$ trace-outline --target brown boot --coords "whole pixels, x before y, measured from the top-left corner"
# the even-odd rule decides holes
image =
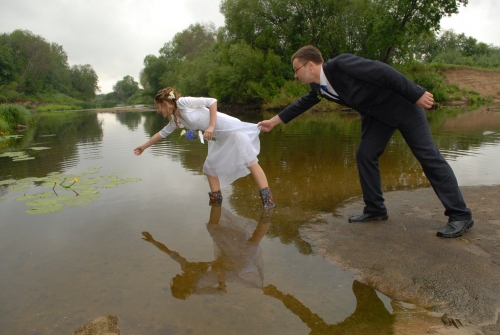
[[[269,188],[270,187],[267,187],[260,190],[259,191],[260,196],[263,204],[263,207],[261,207],[265,210],[271,209],[276,207],[275,203],[274,202],[272,194]]]
[[[210,198],[209,203],[209,205],[220,204],[222,203],[223,198],[220,190],[212,192],[208,192],[209,198]]]

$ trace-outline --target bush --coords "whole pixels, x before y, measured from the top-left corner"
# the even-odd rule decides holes
[[[23,125],[28,125],[33,123],[34,119],[33,115],[27,110],[23,107],[18,105],[10,104],[0,105],[0,131],[4,132],[8,132],[14,129],[16,125],[20,124]]]
[[[308,92],[310,88],[309,85],[303,85],[300,81],[296,80],[286,81],[284,85],[281,88],[278,94],[277,94],[263,104],[263,109],[281,109],[289,105]]]
[[[449,99],[449,95],[447,91],[447,86],[445,83],[445,78],[442,74],[438,72],[437,67],[429,66],[419,62],[413,62],[401,66],[397,69],[408,77],[409,79],[423,87],[429,92],[431,92],[434,96],[435,101],[444,101]]]

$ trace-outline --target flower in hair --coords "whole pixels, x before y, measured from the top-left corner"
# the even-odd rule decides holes
[[[168,99],[173,100],[175,100],[175,96],[174,91],[173,89],[169,94]]]

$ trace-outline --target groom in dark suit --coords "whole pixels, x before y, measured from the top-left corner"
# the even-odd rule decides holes
[[[360,113],[362,122],[361,138],[356,157],[365,206],[362,214],[350,217],[348,222],[365,222],[381,220],[387,220],[388,216],[381,188],[381,180],[379,168],[379,159],[393,134],[399,130],[413,153],[420,163],[436,194],[445,208],[445,215],[449,218],[446,226],[437,231],[437,236],[453,238],[461,236],[466,230],[472,227],[474,223],[470,209],[466,206],[453,171],[434,144],[427,121],[424,108],[431,108],[434,102],[433,95],[385,63],[369,60],[349,54],[343,54],[329,60],[325,63],[319,50],[312,46],[305,46],[297,51],[292,57],[293,69],[296,77],[304,84],[309,84],[311,88],[308,93],[274,117],[260,122],[261,130],[267,132],[280,123],[287,123],[319,102],[320,96],[330,101],[353,108]]]

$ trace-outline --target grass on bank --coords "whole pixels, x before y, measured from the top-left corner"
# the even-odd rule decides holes
[[[55,105],[49,104],[51,105],[44,105],[40,106],[37,108],[37,112],[41,112],[60,111],[82,110],[82,107],[74,105],[61,105],[53,104]]]
[[[25,108],[19,105],[13,104],[5,104],[0,106],[0,129],[1,135],[5,135],[13,132],[17,125],[30,125],[35,121],[33,114],[31,113]]]

